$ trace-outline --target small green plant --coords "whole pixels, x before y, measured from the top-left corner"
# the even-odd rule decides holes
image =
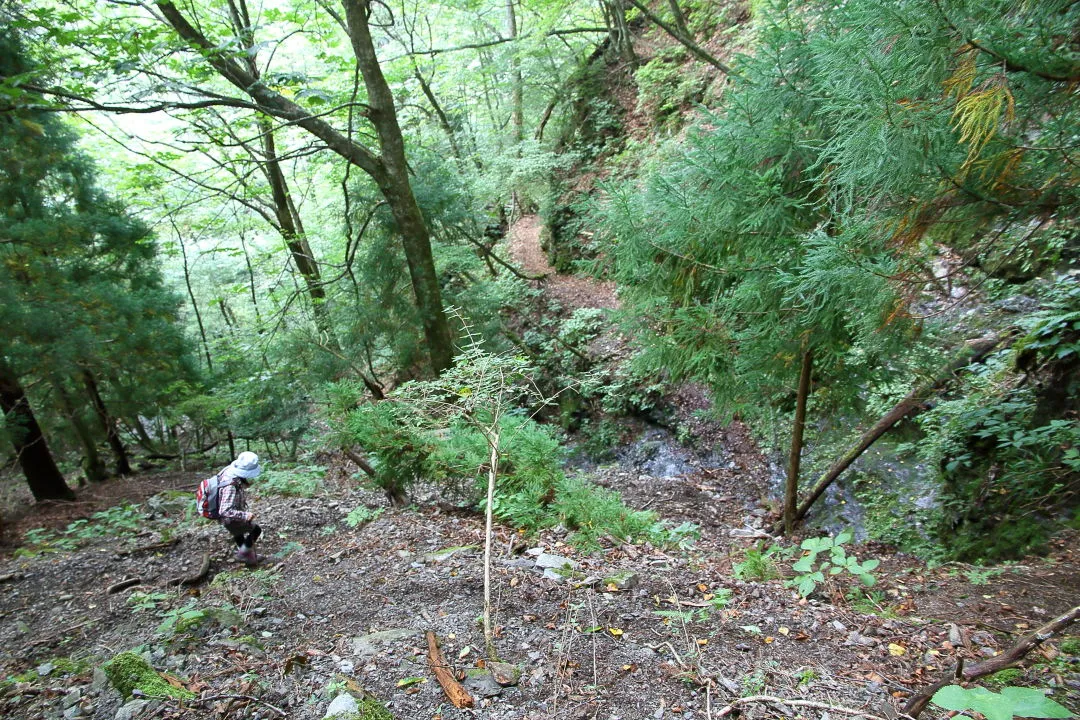
[[[149,610],[156,610],[160,604],[169,599],[172,595],[162,592],[150,592],[134,591],[128,596],[127,601],[134,612],[141,612]]]
[[[975,567],[967,570],[963,573],[968,582],[976,586],[988,585],[991,579],[999,576],[1004,572],[1004,568],[979,568]]]
[[[816,670],[808,667],[800,668],[796,676],[796,686],[808,686],[819,677]]]
[[[1060,649],[1063,654],[1070,655],[1080,655],[1080,637],[1070,637],[1061,641],[1060,645]]]
[[[885,593],[878,591],[867,591],[857,588],[850,591],[847,596],[851,609],[858,613],[866,615],[875,615],[882,618],[895,618],[899,617],[894,607],[889,605]]]
[[[736,577],[742,580],[749,580],[764,581],[781,577],[778,560],[783,554],[783,549],[776,545],[770,545],[766,547],[764,542],[760,541],[757,546],[746,550],[743,561],[733,565],[733,570]]]
[[[202,623],[208,616],[205,610],[198,608],[196,601],[192,600],[180,608],[174,608],[164,612],[162,616],[162,620],[156,631],[159,635],[170,636],[188,631]]]
[[[852,539],[851,531],[845,531],[834,537],[808,538],[801,543],[800,548],[806,552],[791,568],[797,575],[786,584],[796,588],[800,596],[807,597],[826,581],[826,573],[830,576],[835,576],[845,572],[856,577],[867,587],[873,586],[877,580],[871,573],[881,562],[877,559],[872,559],[861,562],[853,555],[848,555],[843,546]],[[826,558],[819,560],[823,554]]]
[[[351,528],[355,528],[362,524],[369,522],[378,518],[384,512],[384,508],[369,508],[365,506],[359,506],[348,513],[345,518],[345,523]]]
[[[766,687],[766,675],[762,670],[758,670],[750,674],[743,676],[741,680],[742,692],[742,696],[747,697],[762,694]]]
[[[730,601],[732,594],[729,589],[721,589],[715,593],[706,606],[698,608],[689,608],[685,610],[657,610],[653,613],[666,620],[676,620],[683,624],[687,624],[697,621],[707,621],[712,614],[725,608]]]
[[[1047,697],[1038,689],[1018,687],[1005,687],[999,694],[981,687],[967,689],[957,685],[949,685],[936,692],[931,699],[933,703],[944,709],[961,712],[974,711],[981,713],[989,720],[1010,720],[1014,717],[1037,718],[1066,718],[1073,717],[1071,711]]]

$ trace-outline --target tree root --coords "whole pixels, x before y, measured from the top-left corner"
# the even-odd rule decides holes
[[[127,578],[109,586],[106,590],[107,594],[114,594],[134,586],[141,584],[141,578],[137,577],[132,578]]]
[[[210,552],[204,553],[204,555],[199,569],[196,574],[185,577],[174,577],[167,582],[167,586],[176,586],[187,587],[196,585],[204,581],[209,574],[210,564]]]

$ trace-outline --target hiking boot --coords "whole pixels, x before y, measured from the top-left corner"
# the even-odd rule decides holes
[[[258,556],[253,548],[243,548],[237,552],[237,558],[248,565],[253,565],[258,564],[259,560]]]

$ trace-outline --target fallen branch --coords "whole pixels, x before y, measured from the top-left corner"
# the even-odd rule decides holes
[[[0,583],[18,580],[25,576],[24,574],[19,572],[11,572],[1,575],[0,576]]]
[[[201,565],[197,573],[187,577],[177,577],[170,579],[166,584],[170,586],[180,586],[187,587],[199,584],[206,578],[209,572],[210,564],[210,553],[204,553]]]
[[[431,631],[427,631],[425,635],[428,643],[428,659],[429,665],[448,698],[456,708],[470,708],[474,706],[474,699],[456,679],[450,671],[446,662],[439,648],[435,634]]]
[[[729,715],[743,705],[758,703],[765,703],[798,707],[809,707],[844,714],[863,717],[869,720],[884,720],[886,719],[858,709],[830,705],[826,703],[806,700],[791,700],[772,696],[756,695],[736,699],[717,713],[715,717],[723,717]]]
[[[141,584],[141,578],[137,577],[132,578],[128,578],[109,586],[106,590],[107,594],[114,594],[131,587]]]
[[[343,453],[366,474],[370,477],[374,478],[378,475],[375,470],[365,458],[358,453],[348,448],[342,448]]]
[[[1080,619],[1080,606],[1076,606],[1023,638],[1004,653],[966,668],[959,664],[955,672],[931,685],[909,699],[904,708],[904,714],[917,718],[935,693],[943,687],[963,681],[969,682],[1019,664],[1028,653],[1073,623]]]

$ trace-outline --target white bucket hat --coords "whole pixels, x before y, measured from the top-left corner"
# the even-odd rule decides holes
[[[241,452],[231,464],[230,468],[233,475],[246,479],[251,479],[256,477],[261,473],[261,469],[258,456],[252,452]]]

